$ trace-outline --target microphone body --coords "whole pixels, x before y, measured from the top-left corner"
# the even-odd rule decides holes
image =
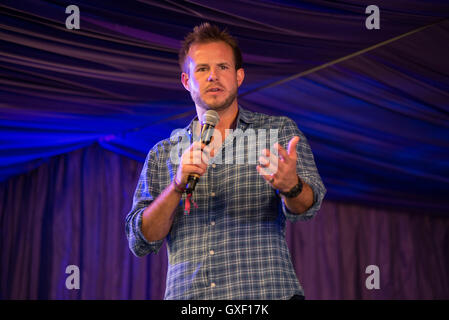
[[[202,124],[201,132],[200,141],[206,145],[210,143],[212,139],[215,127],[219,120],[219,117],[217,112],[213,110],[208,110],[203,116],[201,120],[201,126]],[[199,180],[200,176],[197,174],[191,174],[188,178],[188,182],[186,186],[186,191],[188,195],[193,192]]]

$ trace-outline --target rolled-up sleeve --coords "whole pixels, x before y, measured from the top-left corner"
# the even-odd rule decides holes
[[[288,209],[282,200],[282,209],[287,219],[293,222],[300,221],[304,221],[313,218],[319,209],[326,193],[326,189],[318,172],[314,159],[311,148],[304,134],[299,129],[295,122],[291,118],[283,117],[284,121],[279,138],[279,143],[286,149],[289,141],[295,136],[299,136],[300,140],[297,146],[297,153],[298,157],[297,162],[297,172],[301,179],[309,185],[313,192],[314,201],[312,206],[305,212],[301,214],[295,214]]]
[[[146,239],[142,232],[142,216],[144,211],[159,194],[160,192],[156,177],[158,172],[158,168],[155,149],[153,148],[148,154],[143,167],[133,198],[133,205],[130,211],[126,217],[125,230],[130,249],[136,256],[141,257],[150,253],[157,253],[162,245],[163,240],[151,242]]]

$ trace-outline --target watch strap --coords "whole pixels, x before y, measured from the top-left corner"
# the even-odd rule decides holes
[[[278,192],[287,198],[293,198],[297,196],[301,193],[303,188],[303,184],[301,180],[298,175],[298,182],[292,189],[287,192],[284,192],[280,191]]]

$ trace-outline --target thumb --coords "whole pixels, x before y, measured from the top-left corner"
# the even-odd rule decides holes
[[[288,148],[288,153],[290,157],[294,157],[296,160],[297,155],[296,151],[296,147],[300,139],[299,136],[295,136],[289,141]]]

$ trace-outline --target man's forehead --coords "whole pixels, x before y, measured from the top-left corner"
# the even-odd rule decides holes
[[[190,63],[199,64],[220,63],[233,63],[233,53],[232,49],[229,45],[224,42],[209,42],[207,43],[196,43],[191,46],[188,52],[187,58]]]

